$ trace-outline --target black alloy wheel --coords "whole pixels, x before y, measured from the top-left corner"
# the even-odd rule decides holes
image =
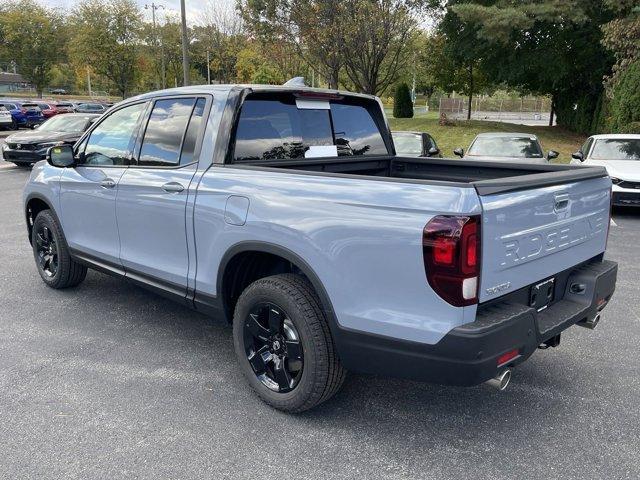
[[[36,231],[36,240],[37,258],[40,269],[48,278],[54,278],[58,270],[58,257],[59,255],[57,243],[53,235],[48,226],[40,224]]]
[[[275,392],[284,393],[293,390],[299,382],[302,375],[304,364],[304,354],[298,331],[283,309],[272,303],[264,302],[255,305],[249,312],[245,320],[243,330],[245,353],[253,371],[259,381],[269,389]]]

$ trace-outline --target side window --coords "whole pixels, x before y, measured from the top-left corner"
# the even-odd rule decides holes
[[[117,165],[128,165],[132,146],[133,135],[139,118],[145,106],[144,102],[117,110],[106,118],[93,130],[88,138],[84,147],[84,165],[91,165],[110,166]]]
[[[586,142],[583,145],[580,150],[583,154],[586,159],[593,142],[593,138],[588,138]]]
[[[196,147],[197,138],[201,128],[206,100],[203,98],[198,98],[190,120],[187,129],[183,143],[182,152],[180,159],[180,164],[185,165],[193,161]]]
[[[138,164],[146,166],[174,166],[179,164],[182,143],[185,133],[195,102],[196,98],[176,98],[156,101],[148,121],[141,148]]]

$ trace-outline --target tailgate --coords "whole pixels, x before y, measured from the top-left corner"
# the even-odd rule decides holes
[[[484,194],[479,190],[482,207],[482,256],[479,301],[483,302],[493,299],[549,277],[600,254],[605,250],[609,222],[611,181],[607,176],[574,181],[562,184],[536,187],[532,181],[532,187],[518,190]]]

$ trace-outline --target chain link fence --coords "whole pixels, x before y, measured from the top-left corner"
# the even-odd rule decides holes
[[[546,97],[506,98],[479,97],[472,100],[471,109],[471,119],[513,123],[534,124],[544,125],[548,123],[551,110],[551,99]],[[455,98],[441,97],[439,103],[439,113],[446,115],[446,118],[453,120],[466,120],[468,116],[468,98]]]

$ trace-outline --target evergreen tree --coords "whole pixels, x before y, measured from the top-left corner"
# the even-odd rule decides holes
[[[395,92],[393,114],[394,118],[413,118],[413,104],[409,88],[406,83],[400,83],[397,87]]]

